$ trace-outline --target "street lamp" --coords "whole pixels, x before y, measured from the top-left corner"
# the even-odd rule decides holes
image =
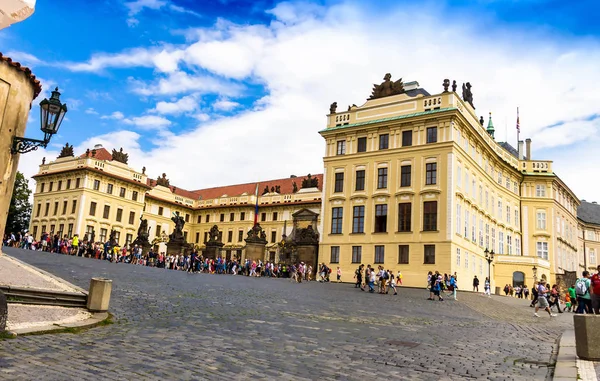
[[[533,273],[534,284],[536,283],[537,279],[537,270],[538,270],[536,266],[534,265],[532,269]]]
[[[494,256],[494,250],[490,251],[486,248],[484,252],[485,254],[485,258],[488,263],[488,278],[490,285],[490,290],[491,288],[491,263],[493,262]]]
[[[25,138],[23,137],[14,137],[12,143],[11,152],[12,154],[21,153],[25,153],[36,150],[40,147],[46,147],[50,141],[52,135],[57,133],[67,111],[67,105],[60,102],[60,93],[57,86],[53,92],[50,99],[45,99],[40,102],[41,129],[44,134],[44,139],[42,140]]]

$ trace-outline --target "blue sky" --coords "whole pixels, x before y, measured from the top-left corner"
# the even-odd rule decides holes
[[[443,78],[472,82],[478,114],[493,112],[498,138],[515,144],[515,109],[521,107],[522,138],[532,137],[535,158],[555,160],[555,170],[581,198],[594,199],[598,184],[582,180],[600,164],[594,154],[600,123],[595,83],[599,83],[600,25],[593,19],[600,11],[600,4],[593,1],[568,2],[551,0],[407,1],[332,1],[300,2],[209,0],[110,0],[90,2],[70,0],[54,1],[38,0],[34,15],[0,32],[1,51],[33,69],[44,85],[44,91],[36,103],[48,95],[48,91],[58,84],[69,107],[66,121],[48,149],[22,156],[20,168],[28,175],[35,173],[43,155],[51,159],[65,142],[74,144],[79,153],[98,142],[110,149],[124,147],[134,167],[146,166],[151,177],[164,172],[180,187],[191,189],[322,171],[323,140],[316,132],[323,128],[329,103],[361,104],[386,71],[405,80],[416,80],[431,93],[440,91]],[[26,135],[34,137],[39,133],[38,109],[34,107]]]

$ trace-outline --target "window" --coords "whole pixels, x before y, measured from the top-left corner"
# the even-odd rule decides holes
[[[407,130],[402,132],[402,146],[404,147],[408,146],[412,146],[412,137],[413,135],[412,130]]]
[[[489,224],[485,224],[485,248],[488,248],[489,250]]]
[[[537,229],[540,230],[545,230],[546,228],[546,212],[544,211],[537,211],[536,216],[537,214]]]
[[[389,134],[382,134],[380,135],[379,136],[379,149],[381,150],[390,148],[389,147]]]
[[[262,212],[264,213],[261,213],[261,222],[267,221],[266,220],[266,213]]]
[[[77,200],[73,200],[72,203],[72,208],[71,213],[74,214],[76,213],[77,205]]]
[[[235,219],[235,213],[230,213],[230,221],[234,221]]]
[[[384,262],[385,247],[382,245],[376,245],[375,248],[375,254],[374,263],[379,264],[385,263]]]
[[[378,184],[377,188],[380,189],[387,188],[387,181],[388,169],[386,168],[379,168],[378,171]]]
[[[344,174],[343,172],[337,172],[339,173],[335,173],[334,192],[343,192]]]
[[[205,223],[209,223],[210,221],[210,215],[207,214],[205,217]]]
[[[589,260],[590,264],[596,264],[596,258],[595,251],[594,249],[590,249],[589,254]]]
[[[520,239],[517,237],[515,237],[515,249],[516,255],[521,255]]]
[[[353,209],[353,224],[352,233],[364,233],[364,213],[365,207],[363,206],[354,206]]]
[[[436,143],[437,141],[437,127],[430,127],[426,129],[427,137],[427,143]]]
[[[45,184],[46,183],[42,183],[41,185],[41,189],[40,192],[43,193],[44,192]]]
[[[342,232],[343,209],[342,207],[341,207],[336,207],[332,208],[332,219],[331,234],[341,234]]]
[[[543,259],[548,260],[548,243],[546,242],[537,242],[537,256]]]
[[[110,207],[109,205],[105,205],[104,208],[103,214],[103,218],[108,219],[110,214]]]
[[[472,232],[471,239],[473,243],[476,243],[476,235],[477,219],[475,213],[473,213],[472,218]]]
[[[459,164],[459,166],[457,166],[457,185],[459,188],[462,187],[462,168]]]
[[[116,216],[116,220],[117,222],[121,222],[122,218],[122,214],[123,210],[120,208],[118,208],[117,211]],[[106,211],[106,207],[105,205],[105,209]],[[106,216],[105,218],[107,218]]]
[[[135,222],[135,213],[134,211],[130,211],[129,216],[129,224],[133,225]]]
[[[160,237],[161,235],[161,226],[159,225],[157,225],[156,230],[156,237]]]
[[[66,201],[63,201],[63,205],[62,212],[63,215],[66,214],[67,210],[67,207],[68,201],[64,200]]]
[[[78,188],[80,187],[80,178],[76,178],[76,183],[75,187]]]
[[[346,142],[342,140],[343,141],[337,141],[337,155],[345,155],[346,151],[346,146],[345,144]]]
[[[111,194],[113,193],[113,184],[107,184],[107,188],[106,193]]]
[[[100,185],[100,181],[98,180],[94,180],[93,186],[93,190],[99,190]]]
[[[57,191],[60,191],[62,188],[62,180],[59,180],[57,184]]]
[[[133,235],[129,233],[127,234],[126,235],[126,245],[130,245],[132,243],[133,239]]]
[[[54,204],[53,215],[57,215],[58,209],[58,204],[60,203],[56,202]]]
[[[423,207],[424,213],[423,218],[423,231],[437,231],[437,201],[429,201],[423,203]]]
[[[508,255],[512,255],[512,237],[509,235],[508,234],[506,238],[507,240],[507,253]]]
[[[362,261],[362,247],[360,246],[352,246],[352,263],[361,263]]]
[[[205,244],[208,240],[208,232],[205,231],[204,233],[204,237],[203,241]]]
[[[188,223],[189,223],[190,217],[190,215],[186,213],[185,216],[185,222]]]
[[[276,237],[277,233],[276,231],[272,231],[271,234],[271,243],[275,243],[276,241]]]
[[[457,248],[456,251],[456,265],[459,266],[461,265],[461,253],[460,248]]]
[[[495,250],[496,248],[496,243],[495,228],[492,227],[491,232],[491,249],[489,250]]]
[[[398,248],[398,263],[401,264],[409,264],[409,245],[399,245]]]
[[[100,242],[106,242],[107,234],[107,229],[105,228],[101,228],[100,231],[100,237],[99,235]]]
[[[410,187],[411,185],[411,165],[405,165],[401,166],[401,187]]]
[[[239,230],[238,233],[238,242],[242,242],[243,238],[243,230]]]
[[[225,216],[224,218],[225,214],[223,213],[221,213],[220,216],[220,222],[224,222]]]
[[[53,182],[50,182],[49,185],[49,192],[52,192],[53,188]]]
[[[536,187],[536,197],[546,197],[546,187],[545,185],[537,184]]]
[[[184,231],[183,234],[184,232],[184,241],[187,241],[188,231]]]
[[[41,227],[42,231],[42,233],[46,233],[47,232],[46,227],[46,225],[42,225],[42,229]]]
[[[132,194],[132,199],[133,201],[137,201],[138,197],[138,193],[137,191],[133,191]]]
[[[484,246],[483,231],[483,221],[481,218],[479,221],[479,246],[482,247]]]
[[[502,216],[502,200],[499,200],[497,206],[498,204],[498,215],[497,213],[498,220],[501,220]]]
[[[387,204],[377,204],[379,205],[375,205],[375,233],[380,232],[386,232],[387,230]]]
[[[357,170],[356,173],[356,183],[355,190],[357,191],[361,191],[365,190],[365,170]]]
[[[331,249],[330,263],[339,263],[340,249],[340,247],[338,246],[332,246]]]
[[[227,242],[232,242],[233,238],[233,231],[229,230],[228,233],[228,237]]]
[[[55,232],[55,226],[56,225],[52,224],[50,226],[50,233],[52,236]]]
[[[273,221],[277,221],[278,219],[278,212],[274,212],[273,215]]]
[[[123,198],[125,197],[126,193],[126,188],[122,187],[121,186],[119,196]]]
[[[411,211],[412,203],[398,203],[398,232],[411,232]]]
[[[245,212],[241,212],[240,217],[240,221],[244,221],[245,219]]]
[[[39,217],[41,210],[41,205],[42,204],[38,203],[36,209],[36,217]]]
[[[366,152],[367,144],[367,138],[365,137],[361,137],[357,139],[357,152]]]
[[[68,224],[68,229],[67,234],[69,238],[71,238],[73,234],[73,229],[74,225],[75,224],[72,223]]]
[[[120,231],[115,231],[115,239],[118,244],[120,240]]]
[[[435,245],[424,245],[424,264],[435,264]]]
[[[427,163],[426,166],[426,185],[434,185],[436,184],[437,170],[437,163]]]
[[[498,254],[504,254],[504,233],[500,231],[498,233],[498,240],[499,244],[498,249]]]
[[[95,216],[96,209],[97,203],[95,202],[91,202],[90,205],[90,209],[89,213],[91,216]]]
[[[33,229],[33,234],[34,240],[36,236],[37,237],[38,230],[38,226],[34,226]]]
[[[518,228],[520,228],[519,212],[518,209],[515,209],[515,211],[514,215],[515,221],[514,225]]]
[[[164,212],[164,208],[161,206],[159,206],[158,211],[158,215],[163,216]]]
[[[502,184],[502,173],[500,169],[498,172],[498,178],[497,180],[498,184]]]
[[[461,224],[462,210],[462,206],[459,204],[457,204],[456,207],[456,228],[455,230],[457,234],[461,234]]]
[[[510,206],[508,204],[506,207],[506,221],[509,225],[510,224],[511,212]]]

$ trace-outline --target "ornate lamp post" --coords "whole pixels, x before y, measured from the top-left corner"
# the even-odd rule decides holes
[[[538,270],[536,266],[534,265],[532,269],[533,272],[534,286],[537,281],[537,270]]]
[[[485,254],[485,258],[488,263],[488,279],[490,283],[490,293],[491,291],[491,263],[493,262],[494,258],[494,250],[490,251],[486,248],[484,252]]]
[[[42,140],[25,138],[23,137],[14,137],[12,143],[11,152],[12,154],[21,153],[25,153],[36,150],[40,147],[46,147],[50,141],[51,137],[57,133],[67,111],[67,105],[60,102],[60,93],[57,86],[53,92],[50,99],[45,99],[40,102],[41,129],[44,134],[44,139]]]

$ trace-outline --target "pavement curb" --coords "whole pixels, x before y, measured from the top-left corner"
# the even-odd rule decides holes
[[[556,361],[553,379],[555,381],[571,381],[575,380],[594,381],[598,379],[593,365],[593,362],[581,360],[577,357],[576,350],[575,334],[574,329],[568,329],[562,333],[559,342],[558,354]]]
[[[111,316],[108,312],[103,312],[99,313],[93,313],[91,318],[81,321],[64,324],[50,324],[46,326],[10,330],[9,333],[16,336],[20,335],[43,334],[58,333],[66,330],[70,328],[76,328],[81,329],[88,328],[92,328],[99,325]]]
[[[55,275],[31,265],[8,254],[4,252],[1,254],[7,257],[23,266],[31,268],[40,273],[53,279],[58,282],[63,284],[76,290],[87,295],[88,291],[65,280]]]

